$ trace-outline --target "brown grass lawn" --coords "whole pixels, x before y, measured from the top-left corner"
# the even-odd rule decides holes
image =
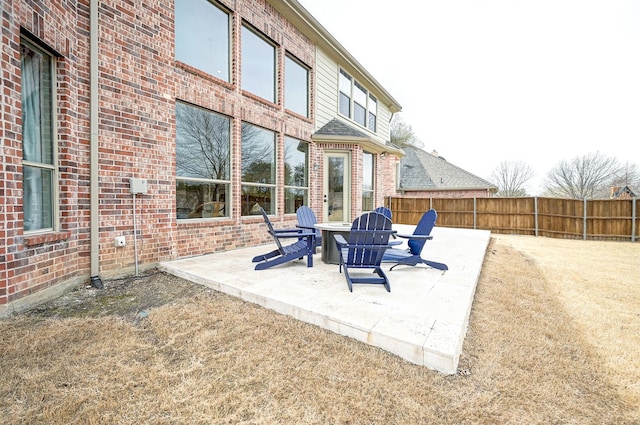
[[[64,314],[59,305],[43,314],[24,314],[0,321],[0,421],[4,424],[496,424],[640,424],[640,244],[585,241],[494,235],[488,250],[476,294],[458,375],[447,376],[409,363],[383,351],[228,296],[162,274],[153,277],[154,295],[163,288],[196,288],[173,296],[173,301],[148,309],[148,316],[113,312],[107,302],[86,301],[91,307],[68,306],[75,314]],[[132,281],[131,288],[144,287],[145,281]],[[136,298],[121,296],[118,306]]]

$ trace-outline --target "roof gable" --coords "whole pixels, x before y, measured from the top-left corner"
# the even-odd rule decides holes
[[[409,190],[456,190],[487,189],[494,192],[498,190],[497,186],[475,175],[452,164],[440,157],[426,152],[414,146],[407,146],[402,148],[406,154],[400,161],[400,189]]]

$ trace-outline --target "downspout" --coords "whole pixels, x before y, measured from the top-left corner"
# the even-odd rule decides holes
[[[99,0],[90,0],[90,246],[90,274],[91,286],[100,289],[104,287],[99,275],[99,192],[98,137],[98,66],[99,62],[98,49],[98,4]]]

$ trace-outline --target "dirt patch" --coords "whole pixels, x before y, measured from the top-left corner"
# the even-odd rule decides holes
[[[26,312],[27,316],[58,318],[118,316],[132,320],[145,317],[152,308],[174,303],[184,298],[210,292],[210,289],[175,276],[153,269],[137,276],[129,276],[124,278],[107,280],[102,281],[104,287],[100,289],[89,286],[80,286],[57,298],[40,305]]]

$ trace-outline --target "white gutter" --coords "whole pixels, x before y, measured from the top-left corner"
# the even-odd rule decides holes
[[[98,26],[98,4],[99,0],[91,0],[90,3],[90,246],[90,273],[91,285],[99,289],[104,288],[99,276],[99,196],[98,133],[98,82],[99,70],[98,39],[99,35]]]

